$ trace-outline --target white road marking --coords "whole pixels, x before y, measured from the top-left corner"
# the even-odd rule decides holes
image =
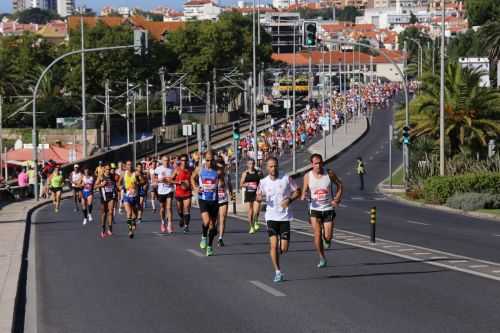
[[[351,197],[351,200],[364,200],[364,198],[363,197],[355,196],[356,197]]]
[[[200,252],[196,250],[192,249],[187,249],[186,251],[198,257],[204,257],[204,255]]]
[[[485,264],[489,265],[493,269],[500,268],[500,263],[491,261],[464,256],[448,252],[410,244],[383,239],[379,238],[377,244],[364,244],[353,242],[346,240],[335,239],[335,243],[358,247],[364,249],[410,260],[416,262],[428,264],[434,266],[448,269],[500,282],[500,269],[487,272],[467,268],[454,265],[450,263],[460,261]],[[434,256],[429,258],[423,259],[412,254],[400,253],[393,250],[383,248],[385,243],[395,247],[406,247],[410,246],[417,250],[430,251],[434,254],[439,254],[442,256]],[[341,229],[336,229],[337,233],[342,233],[348,235],[356,236],[366,240],[366,235],[361,234]],[[292,229],[293,232],[310,237],[314,237],[312,233]],[[246,217],[230,214],[231,217],[236,218],[246,223]],[[308,222],[298,219],[296,220],[304,224]],[[439,259],[441,261],[432,261]]]
[[[402,249],[396,250],[399,252],[403,252],[412,251],[416,250],[412,248],[408,248],[406,249]]]
[[[468,260],[450,260],[449,263],[463,263],[468,262]]]
[[[425,252],[418,252],[413,254],[417,255],[430,255],[433,253]]]
[[[399,245],[386,245],[381,247],[385,248],[390,248],[399,247]]]
[[[274,296],[279,297],[283,297],[287,295],[283,293],[282,292],[263,283],[257,280],[250,280],[249,282],[258,288]]]
[[[494,237],[500,237],[500,234],[493,234]]]
[[[488,267],[488,265],[470,265],[469,268],[481,268]]]
[[[406,222],[411,224],[422,225],[426,225],[424,226],[430,225],[430,224],[417,221],[409,220],[408,220]]]

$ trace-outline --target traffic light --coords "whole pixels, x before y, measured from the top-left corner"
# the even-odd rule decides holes
[[[409,129],[410,131],[409,127],[405,126],[404,128],[403,126],[403,144],[407,144],[406,145],[410,144],[410,140]]]
[[[235,122],[234,124],[233,122],[233,139],[236,141],[240,139],[240,127],[239,122]]]
[[[146,30],[134,30],[134,46],[135,54],[138,55],[143,56],[148,54],[148,31]]]
[[[306,47],[315,47],[317,43],[317,39],[316,35],[317,31],[317,22],[309,21],[304,21],[303,26],[303,46]]]

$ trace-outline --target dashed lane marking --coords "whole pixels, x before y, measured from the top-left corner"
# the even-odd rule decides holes
[[[250,280],[249,282],[253,285],[262,290],[276,297],[283,297],[287,295],[284,293],[259,281],[257,280]]]
[[[413,254],[417,255],[430,255],[433,253],[427,252],[418,252]]]
[[[448,252],[415,245],[378,238],[376,243],[366,244],[369,236],[337,228],[335,228],[334,240],[336,243],[360,248],[385,254],[410,260],[415,262],[422,263],[468,274],[493,280],[500,282],[500,263],[469,257]],[[294,219],[291,228],[293,232],[313,238],[313,234],[309,231],[297,230],[305,225],[308,226],[308,222],[298,219]],[[246,222],[246,217],[229,214],[233,217]],[[409,249],[409,251],[398,251],[398,249]],[[429,255],[421,253],[431,253]],[[338,237],[341,235],[345,237]]]
[[[202,253],[196,250],[192,249],[187,249],[186,251],[198,257],[205,257]]]
[[[364,198],[363,197],[355,196],[350,198],[352,199],[350,200],[364,200]]]
[[[411,224],[422,225],[426,226],[430,225],[429,223],[419,222],[420,221],[407,220],[406,222]]]

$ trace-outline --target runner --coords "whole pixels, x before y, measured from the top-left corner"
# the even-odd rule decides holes
[[[84,174],[82,178],[83,189],[82,194],[82,210],[84,218],[83,225],[87,225],[87,222],[92,222],[93,220],[92,216],[93,202],[94,183],[95,181],[93,176],[92,176],[88,167],[84,167]]]
[[[129,238],[133,238],[136,227],[136,222],[138,214],[138,182],[136,178],[136,175],[132,168],[132,163],[130,160],[126,162],[126,170],[123,175],[124,191],[123,201],[127,216],[128,234]]]
[[[225,230],[225,224],[228,212],[229,200],[231,197],[234,201],[233,195],[233,191],[230,179],[229,178],[225,171],[226,167],[225,163],[222,161],[218,161],[216,165],[218,178],[218,200],[219,208],[218,212],[219,218],[219,222],[218,226],[219,230],[218,245],[220,247],[224,247],[223,237]]]
[[[114,210],[116,204],[117,194],[117,185],[115,179],[115,177],[111,171],[113,170],[110,165],[104,165],[104,169],[103,176],[98,178],[96,182],[96,188],[98,188],[100,192],[101,201],[100,214],[100,221],[102,230],[99,237],[104,238],[107,236],[112,236],[112,226],[113,222]],[[107,223],[107,229],[106,226],[106,221]]]
[[[179,226],[184,228],[184,233],[190,232],[189,230],[192,191],[190,182],[191,176],[191,172],[187,166],[188,160],[187,155],[181,155],[180,159],[180,163],[179,167],[175,170],[172,176],[175,184],[175,192],[177,211],[180,217],[180,221]]]
[[[142,220],[145,202],[147,199],[147,190],[148,184],[147,177],[144,173],[143,171],[143,167],[142,163],[137,163],[135,173],[137,182],[138,190],[139,201],[138,204],[138,218],[137,220],[138,224],[142,224]]]
[[[59,211],[61,199],[62,188],[64,184],[64,180],[62,175],[60,172],[59,166],[55,165],[53,172],[50,175],[47,180],[47,182],[52,193],[52,198],[54,209],[54,210],[57,214]]]
[[[343,186],[341,182],[332,170],[324,170],[322,156],[319,154],[312,154],[310,160],[312,164],[312,170],[307,173],[304,177],[302,200],[306,199],[306,194],[310,194],[310,202],[309,206],[310,222],[313,228],[314,234],[314,245],[320,257],[320,261],[317,267],[322,268],[327,266],[327,263],[324,251],[325,248],[330,248],[333,235],[334,222],[336,214],[335,209],[340,203],[343,191]],[[333,193],[332,185],[335,184],[336,189]]]
[[[253,234],[261,228],[258,222],[260,207],[260,203],[256,199],[256,192],[260,182],[262,175],[259,171],[255,169],[255,160],[251,159],[247,163],[247,169],[243,173],[241,177],[240,184],[241,188],[245,189],[244,197],[244,201],[247,205],[248,218],[248,222],[250,227],[249,233]]]
[[[82,189],[81,185],[82,175],[81,171],[79,170],[79,166],[80,165],[76,164],[74,166],[74,170],[71,172],[70,177],[71,186],[73,191],[73,196],[75,208],[74,207],[74,212],[78,212],[80,207],[81,201],[81,193]]]
[[[117,181],[119,191],[118,192],[118,201],[119,205],[118,212],[120,215],[122,212],[122,206],[124,202],[123,200],[124,198],[123,176],[125,172],[125,163],[124,165],[121,161],[119,162],[118,163],[118,167],[115,172],[118,176],[120,181],[118,183]]]
[[[275,271],[274,282],[280,282],[285,279],[280,267],[280,254],[285,254],[288,250],[290,238],[290,221],[293,217],[291,212],[288,208],[291,203],[300,196],[301,189],[297,187],[295,183],[288,175],[279,173],[278,164],[278,160],[274,157],[270,157],[267,162],[268,176],[261,180],[257,193],[257,199],[260,203],[263,199],[266,203],[265,219],[267,224],[270,243],[270,255]]]
[[[217,188],[218,180],[217,172],[213,169],[214,161],[214,153],[210,149],[206,153],[204,163],[195,169],[191,177],[191,187],[198,189],[198,199],[202,222],[202,236],[200,246],[202,250],[206,249],[206,256],[213,256],[213,241],[217,233],[216,226],[218,211],[218,192]],[[207,234],[208,236],[208,245],[207,242]]]
[[[173,232],[172,217],[173,219],[172,201],[174,193],[174,189],[172,183],[171,184],[172,179],[173,171],[169,166],[169,161],[168,156],[164,155],[162,158],[162,165],[156,168],[155,173],[155,177],[158,184],[158,196],[160,204],[160,212],[161,224],[160,229],[162,233],[166,232],[170,234]],[[169,221],[165,227],[165,220]]]
[[[155,171],[157,167],[157,161],[153,160],[149,168],[148,173],[150,187],[150,196],[151,204],[153,212],[154,214],[156,211],[156,200],[158,199],[158,195],[157,191],[158,187],[158,184],[155,177]]]
[[[110,174],[113,179],[115,183],[116,191],[116,195],[114,199],[113,212],[113,217],[116,215],[116,209],[118,205],[119,195],[120,191],[119,190],[119,186],[121,178],[120,175],[118,175],[116,171],[117,167],[115,163],[111,163],[110,166]],[[113,218],[113,224],[115,223]]]

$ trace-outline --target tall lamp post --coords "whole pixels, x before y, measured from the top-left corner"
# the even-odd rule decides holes
[[[445,60],[444,62],[445,54],[445,16],[446,12],[445,5],[445,0],[441,0],[442,11],[441,28],[441,36],[440,59],[440,132],[440,141],[439,139],[440,147],[440,176],[444,176],[445,172],[444,140],[445,135],[444,130],[444,106],[445,100],[444,77],[445,73],[444,70]]]
[[[258,157],[257,131],[257,112],[256,89],[257,85],[256,78],[256,0],[253,0],[252,23],[252,43],[253,63],[252,86],[252,98],[253,100],[252,105],[254,117],[253,118],[253,133],[255,148],[254,146],[255,156],[256,161]]]
[[[85,73],[85,54],[84,49],[85,51],[84,38],[84,23],[83,16],[84,8],[80,8],[80,19],[81,41],[81,90],[82,112],[82,127],[83,155],[85,159],[88,155],[87,138],[87,122],[86,103],[85,94],[86,96]]]

